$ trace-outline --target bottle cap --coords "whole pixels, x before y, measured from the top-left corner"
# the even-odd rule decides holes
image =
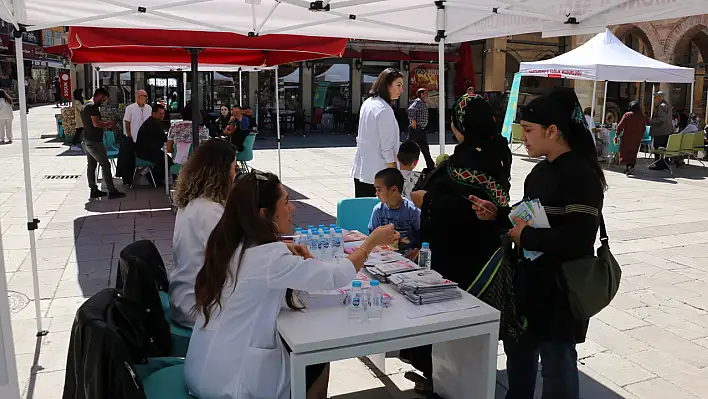
[[[358,280],[354,280],[353,282],[352,280],[352,287],[354,288],[358,288],[362,287],[362,282]]]
[[[302,228],[296,228],[295,231],[297,233],[299,233],[303,231]]]
[[[325,227],[325,225],[323,224],[319,224],[318,227]]]
[[[310,229],[314,228],[314,225],[308,225],[308,229]]]
[[[370,286],[375,287],[375,286],[379,286],[380,284],[378,280],[371,280],[370,282]]]
[[[422,244],[422,248],[429,249],[429,243],[425,242]]]
[[[325,228],[323,232],[325,233],[323,234],[330,234],[330,230],[331,229]]]
[[[336,228],[336,225],[335,224],[331,224],[328,226],[332,229]]]
[[[315,235],[319,235],[319,232],[317,231],[313,231],[313,233],[311,234]]]

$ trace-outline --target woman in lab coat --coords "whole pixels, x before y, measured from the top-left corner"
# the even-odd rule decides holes
[[[285,243],[278,242],[278,235],[292,233],[291,214],[294,208],[284,187],[275,175],[253,171],[237,180],[227,201],[223,215],[211,234],[207,244],[204,265],[197,277],[195,287],[197,316],[185,364],[185,377],[190,392],[201,399],[290,399],[290,377],[288,351],[276,332],[276,320],[285,303],[293,309],[289,288],[311,291],[335,289],[349,285],[375,246],[393,243],[397,236],[392,225],[377,228],[366,240],[363,245],[342,261],[323,262],[312,259],[304,245],[299,247],[300,256],[294,255]],[[326,398],[328,371],[327,364],[306,369],[308,398]]]

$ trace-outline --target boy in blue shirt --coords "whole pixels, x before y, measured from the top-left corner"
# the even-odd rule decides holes
[[[399,250],[413,260],[418,251],[420,236],[421,212],[409,199],[403,197],[404,177],[397,168],[387,168],[375,174],[374,184],[377,196],[381,202],[374,207],[369,224],[370,233],[379,226],[393,224],[396,231],[400,233]]]

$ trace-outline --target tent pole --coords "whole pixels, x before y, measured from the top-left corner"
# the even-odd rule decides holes
[[[690,99],[689,110],[690,114],[693,114],[694,106],[694,98],[695,82],[695,78],[694,81],[691,82],[691,86]]]
[[[187,72],[183,72],[183,108],[186,104],[187,100],[186,101],[187,95],[187,81],[188,75],[187,77]]]
[[[34,218],[32,186],[32,180],[30,168],[30,159],[28,130],[27,109],[25,85],[21,83],[18,86],[20,109],[19,115],[21,122],[21,136],[23,159],[23,168],[25,184],[25,191],[27,214],[28,221],[27,226],[29,233],[30,253],[33,283],[37,330],[37,336],[45,336],[48,332],[42,329],[42,316],[40,304],[40,299],[35,231],[38,227],[39,220]],[[18,82],[25,82],[24,69],[22,30],[15,30],[15,46]]]
[[[439,76],[438,80],[439,84],[438,93],[439,91],[439,104],[438,108],[439,114],[439,142],[440,154],[444,154],[446,141],[445,138],[446,116],[446,101],[445,72],[445,51],[446,19],[446,10],[443,2],[436,2],[437,8],[437,16],[436,21],[437,31],[437,35],[436,39],[439,39],[438,46]]]
[[[653,117],[654,108],[655,100],[655,85],[656,84],[652,83],[652,97],[651,104],[650,117],[654,118]]]
[[[606,115],[607,95],[608,83],[607,79],[605,82],[605,86],[603,102],[603,108],[602,121],[602,125],[605,125]]]
[[[242,68],[239,68],[239,106],[242,106],[243,99],[242,84]]]
[[[198,55],[200,51],[199,49],[189,49],[191,57],[191,76],[192,80],[191,85],[191,92],[192,122],[193,151],[199,146],[199,123],[201,120],[199,98],[198,60]]]
[[[98,74],[96,68],[92,65],[91,64],[92,72],[92,80],[93,90],[91,94],[93,97],[93,95],[96,91],[98,87],[97,85],[98,83]]]
[[[276,127],[277,135],[278,157],[278,177],[282,180],[281,150],[281,141],[280,118],[279,95],[279,73],[278,66],[276,66],[275,71],[275,94],[276,116]]]
[[[597,80],[595,80],[593,85],[593,89],[591,103],[591,116],[593,119],[593,121],[595,116],[596,96],[597,84]]]

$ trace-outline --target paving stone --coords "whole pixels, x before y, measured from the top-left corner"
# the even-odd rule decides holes
[[[622,356],[633,353],[650,349],[649,345],[632,337],[626,332],[621,331],[598,320],[591,320],[588,335],[596,342],[612,352]]]
[[[655,326],[647,326],[627,331],[627,334],[645,343],[654,348],[666,353],[671,353],[678,358],[697,367],[704,367],[708,366],[708,350],[686,339]]]
[[[612,353],[604,352],[584,359],[583,362],[586,366],[598,372],[619,386],[623,386],[642,381],[654,378],[654,374],[638,365],[616,354]]]
[[[643,399],[664,399],[668,398],[675,399],[694,399],[697,397],[682,390],[678,387],[660,378],[656,378],[651,380],[641,382],[627,386],[626,389]]]
[[[646,322],[612,306],[608,306],[599,313],[595,318],[621,331],[627,330],[647,325]]]

